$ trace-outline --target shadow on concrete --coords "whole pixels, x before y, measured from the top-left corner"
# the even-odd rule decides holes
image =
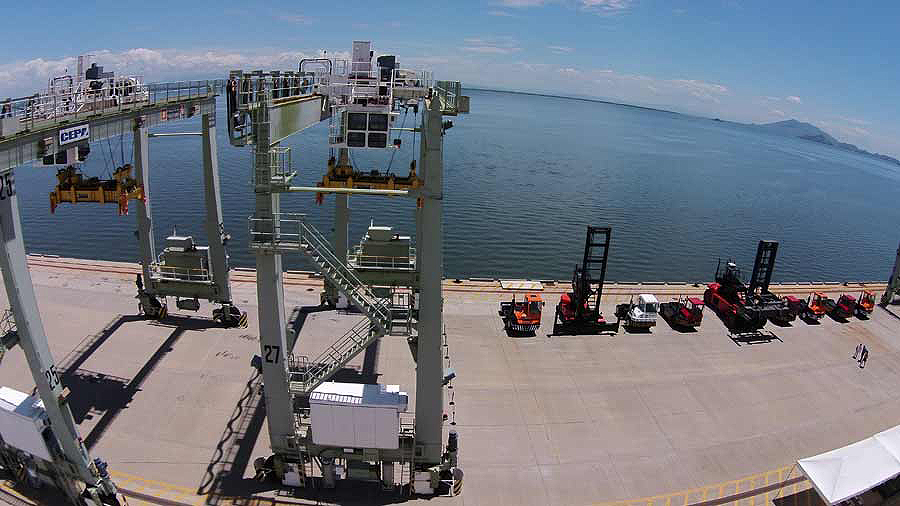
[[[292,350],[309,315],[313,313],[331,310],[326,306],[320,305],[318,306],[295,306],[288,318],[288,326],[291,331],[288,335],[288,344],[287,349]]]
[[[895,318],[900,319],[900,315],[899,315],[891,308],[887,306],[883,305],[879,305],[886,313]],[[895,304],[890,304],[893,305],[897,305]]]
[[[57,488],[45,485],[40,488],[34,488],[26,484],[24,480],[19,479],[9,470],[4,469],[0,471],[0,480],[7,482],[5,486],[16,492],[31,502],[26,502],[18,496],[3,488],[0,488],[0,502],[15,506],[32,506],[36,504],[44,506],[71,506],[72,503],[66,499],[66,495]]]
[[[811,488],[793,494],[783,495],[772,500],[773,504],[776,506],[826,506],[826,504],[816,492]]]
[[[161,321],[149,324],[174,328],[172,332],[131,380],[79,368],[97,350],[125,323],[144,320],[141,316],[124,316],[120,315],[98,333],[87,337],[61,361],[62,383],[72,391],[68,399],[76,424],[99,415],[101,418],[83,441],[88,449],[92,448],[122,410],[126,408],[151,372],[155,369],[185,331],[219,327],[213,320],[192,318],[177,316],[169,316]]]
[[[319,479],[315,478],[311,487],[301,489],[285,490],[280,491],[279,496],[308,501],[315,504],[332,504],[346,506],[387,505],[403,503],[412,499],[404,492],[404,488],[398,488],[387,490],[382,489],[380,483],[344,480],[339,481],[335,489],[325,489],[320,486]],[[279,504],[274,498],[254,498],[253,505]],[[420,501],[424,497],[415,497]]]
[[[735,344],[739,346],[746,345],[762,344],[771,342],[776,340],[780,342],[784,342],[779,337],[770,331],[762,331],[759,330],[755,331],[729,333],[729,336]]]
[[[335,504],[391,504],[407,500],[395,491],[384,492],[378,483],[340,482],[337,489],[328,490],[318,487],[318,478],[311,479],[312,487],[304,489],[294,489],[269,481],[261,481],[253,477],[246,477],[251,465],[253,449],[260,434],[266,414],[262,376],[254,369],[243,390],[221,435],[197,490],[198,495],[207,495],[205,504],[213,506],[232,502],[233,498],[242,498],[240,504],[265,505],[284,504],[277,499],[286,497],[322,501]],[[377,383],[378,359],[381,339],[377,339],[366,349],[361,369],[345,368],[334,375],[333,381],[363,383]],[[295,308],[288,322],[296,342],[309,313],[328,310],[328,308],[308,306]],[[265,497],[258,495],[263,493],[273,497]]]
[[[666,322],[671,329],[677,332],[682,333],[695,333],[699,330],[695,327],[685,326],[679,325],[664,318],[660,317],[661,319]]]
[[[252,478],[243,478],[251,458],[253,449],[265,419],[265,403],[262,399],[262,376],[254,369],[222,433],[196,492],[201,495],[208,495],[205,504],[215,505],[232,497],[248,497],[254,494],[278,488],[276,484],[264,483]]]
[[[808,325],[821,325],[821,323],[820,319],[806,316],[800,316],[799,319],[803,321]]]
[[[537,331],[518,331],[511,329],[506,329],[505,331],[507,336],[511,338],[523,338],[536,337]]]
[[[849,318],[845,318],[839,317],[831,313],[828,313],[828,316],[834,321],[843,324],[845,324],[849,322]]]

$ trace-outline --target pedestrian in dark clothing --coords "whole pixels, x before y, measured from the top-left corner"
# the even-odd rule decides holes
[[[864,368],[866,364],[868,357],[868,353],[869,355],[867,348],[863,346],[860,357],[859,363],[860,363],[859,367]]]
[[[863,346],[861,342],[860,344],[858,344],[855,350],[853,357],[855,360],[859,360],[861,352]]]
[[[143,291],[143,283],[141,274],[137,274],[136,279],[136,285],[139,293]]]

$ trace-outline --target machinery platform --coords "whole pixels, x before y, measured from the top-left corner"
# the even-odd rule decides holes
[[[791,476],[785,468],[801,458],[853,442],[896,424],[899,415],[900,307],[876,308],[868,321],[851,318],[847,324],[825,318],[816,326],[797,321],[790,327],[765,327],[781,338],[768,343],[737,347],[717,318],[705,318],[697,332],[678,332],[661,323],[650,333],[597,336],[509,338],[496,315],[497,303],[510,297],[497,283],[446,282],[444,288],[448,351],[456,376],[446,410],[460,436],[460,461],[466,472],[463,493],[460,497],[430,499],[429,504],[587,505],[670,493],[707,486],[722,494],[723,482],[772,470],[773,481]],[[134,504],[230,504],[235,497],[254,497],[250,504],[298,504],[311,497],[323,504],[360,504],[404,502],[397,492],[381,492],[377,483],[357,485],[339,482],[336,491],[307,490],[292,498],[272,484],[253,481],[253,458],[268,452],[265,416],[250,359],[257,353],[255,273],[244,269],[233,271],[234,301],[247,309],[251,323],[247,329],[224,329],[210,321],[173,315],[159,323],[137,317],[132,294],[137,264],[31,256],[29,261],[40,308],[79,429],[92,453],[107,459],[114,478]],[[313,356],[362,316],[317,309],[322,281],[303,274],[287,274],[285,288],[286,311],[299,334],[294,352]],[[386,335],[334,379],[404,385],[410,396],[410,413],[415,409],[415,376],[405,338]],[[608,285],[602,306],[609,314],[633,292],[652,291],[665,303],[664,292],[694,293],[689,285]],[[27,392],[33,388],[22,353],[6,353],[0,384]],[[860,341],[871,351],[867,367],[861,370],[850,356]],[[806,295],[811,285],[772,286],[773,291]],[[542,329],[552,328],[553,311],[544,311]],[[846,290],[842,285],[815,288],[833,295]],[[679,494],[670,504],[684,505]],[[546,293],[559,288],[545,282]]]

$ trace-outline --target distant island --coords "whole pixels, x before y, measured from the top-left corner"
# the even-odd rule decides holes
[[[841,149],[879,159],[893,164],[900,165],[900,160],[891,156],[867,151],[852,144],[839,141],[814,125],[794,119],[762,124],[743,123],[715,118],[711,118],[712,121],[742,126],[776,135],[797,138],[828,145]],[[703,116],[665,109],[664,106],[629,104],[605,98],[585,96],[562,95],[551,92],[529,91],[519,91],[486,87],[466,86],[465,90],[470,90],[538,96],[576,100],[621,106],[671,114],[684,115],[703,118]]]
[[[773,134],[803,139],[819,143],[833,146],[837,148],[864,155],[876,158],[895,164],[900,165],[900,160],[890,156],[882,154],[870,152],[860,148],[855,145],[839,141],[819,128],[809,123],[799,121],[794,119],[764,124],[749,124],[747,126]]]

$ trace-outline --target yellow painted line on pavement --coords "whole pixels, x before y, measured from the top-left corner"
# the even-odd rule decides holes
[[[763,488],[770,484],[770,475],[777,472],[778,482],[788,481],[785,475],[790,475],[794,465],[784,467],[736,479],[685,490],[663,494],[626,500],[619,500],[593,503],[594,506],[656,506],[660,500],[659,506],[669,506],[673,498],[684,498],[683,506],[687,506],[691,495],[696,494],[703,498],[698,502],[704,502],[740,493],[742,483],[746,482],[750,485],[745,489],[751,491],[756,488]],[[794,483],[785,487],[791,487],[795,494],[801,485],[800,483]],[[735,489],[733,493],[725,494],[731,486]],[[756,503],[756,496],[752,496],[752,504]],[[763,480],[757,487],[757,480]],[[768,504],[768,497],[771,492],[766,493]],[[711,490],[715,497],[710,497]]]
[[[2,488],[4,492],[9,494],[13,496],[17,499],[28,504],[37,505],[34,501],[24,496],[14,489],[9,486],[6,482],[0,482],[0,488]]]

